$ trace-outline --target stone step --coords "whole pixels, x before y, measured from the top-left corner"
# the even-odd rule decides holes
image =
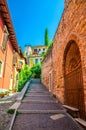
[[[41,79],[31,79],[31,83],[41,83]]]
[[[71,119],[73,118],[71,118],[64,113],[54,113],[56,114],[52,113],[48,114],[47,113],[43,114],[45,113],[41,114],[43,113],[39,114],[29,114],[25,113],[27,114],[18,114],[14,123],[13,129],[11,130],[83,130],[76,122]]]
[[[24,96],[31,97],[52,97],[52,95],[33,95],[27,94]]]
[[[61,113],[65,113],[67,111],[63,110],[25,110],[19,109],[18,112],[24,114],[48,114]]]
[[[49,94],[49,92],[43,91],[29,91],[26,93],[44,93]]]
[[[47,91],[46,88],[32,88],[27,90],[30,90],[35,91],[33,90],[39,91],[39,90],[43,91]]]
[[[46,95],[52,96],[52,94],[40,93],[26,93],[25,97],[26,96],[30,96],[28,95],[35,96],[39,95],[42,96],[48,96]]]
[[[56,101],[48,100],[50,101],[44,100],[24,100],[26,99],[22,100],[22,102],[28,102],[26,103],[30,102],[35,103],[33,102],[38,103],[58,103],[57,99]]]
[[[25,96],[25,98],[23,99],[28,100],[43,100],[47,101],[52,100],[52,101],[56,100],[54,97],[50,96],[39,96],[41,97],[37,96]]]
[[[20,105],[19,109],[30,110],[64,110],[60,103],[45,103],[41,102],[43,103],[39,102],[41,103],[36,102],[32,103],[32,102],[27,103],[26,101],[26,103],[24,102]]]

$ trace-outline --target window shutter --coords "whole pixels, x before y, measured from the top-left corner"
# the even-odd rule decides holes
[[[2,49],[5,50],[6,48],[6,46],[8,38],[8,31],[6,25],[4,28],[3,40],[2,43]]]
[[[15,66],[17,62],[17,54],[18,53],[14,52],[13,57],[13,65]]]
[[[2,62],[0,60],[0,74],[1,76],[2,66]]]

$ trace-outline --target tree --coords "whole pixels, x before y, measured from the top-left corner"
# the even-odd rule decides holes
[[[48,41],[49,43],[48,38],[48,29],[46,27],[45,32],[45,46],[48,46]]]
[[[41,78],[41,64],[37,63],[39,64],[36,64],[31,68],[32,76],[30,77],[35,78]]]
[[[21,91],[27,81],[31,79],[29,78],[40,78],[41,76],[41,64],[35,64],[33,67],[29,68],[28,65],[25,65],[23,69],[20,71],[19,76],[18,87],[18,91]]]

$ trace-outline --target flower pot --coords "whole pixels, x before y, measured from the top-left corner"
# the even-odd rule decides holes
[[[0,94],[0,98],[3,98],[4,96],[4,94]]]

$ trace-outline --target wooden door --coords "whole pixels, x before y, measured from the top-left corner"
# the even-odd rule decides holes
[[[85,118],[84,103],[84,99],[83,86],[82,73],[82,69],[81,62],[80,53],[78,48],[75,42],[71,42],[71,43],[67,51],[65,59],[65,90],[66,104],[73,107],[78,108],[80,113],[80,117],[84,119]]]

